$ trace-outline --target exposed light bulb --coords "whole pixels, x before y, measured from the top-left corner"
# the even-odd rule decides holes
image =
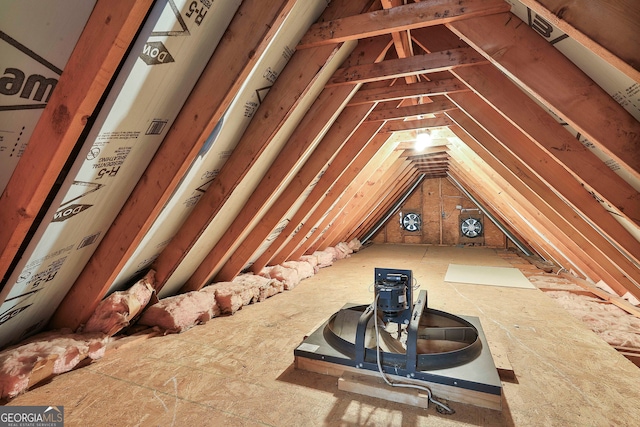
[[[432,140],[431,134],[428,132],[421,132],[416,135],[416,138],[414,148],[417,151],[421,151],[423,150],[431,144]]]

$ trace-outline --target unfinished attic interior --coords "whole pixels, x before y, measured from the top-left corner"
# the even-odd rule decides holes
[[[17,0],[0,2],[0,383],[3,415],[19,413],[25,406],[54,407],[69,425],[376,425],[636,425],[640,415],[640,50],[640,2],[629,0],[54,0],[35,5]]]

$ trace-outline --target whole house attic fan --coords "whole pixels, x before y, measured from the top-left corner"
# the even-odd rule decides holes
[[[470,217],[462,219],[460,225],[460,231],[462,235],[468,238],[474,238],[478,237],[482,235],[483,227],[482,222],[479,218]]]
[[[421,216],[416,213],[408,213],[403,216],[402,217],[401,221],[403,229],[410,232],[415,232],[420,230],[421,224]]]
[[[430,402],[436,404],[439,412],[454,413],[450,408],[433,397],[432,392],[441,398],[501,410],[501,383],[478,318],[467,316],[458,316],[427,307],[427,290],[421,290],[414,304],[413,295],[415,287],[411,270],[374,268],[374,302],[366,305],[347,304],[304,340],[294,351],[296,368],[341,377],[338,383],[340,389],[400,402],[407,403],[407,393],[416,393],[410,404],[427,407]]]

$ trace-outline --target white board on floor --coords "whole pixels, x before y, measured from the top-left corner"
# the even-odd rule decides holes
[[[506,287],[527,288],[536,289],[522,273],[518,268],[507,267],[480,266],[453,264],[449,264],[444,281],[449,282],[497,286]]]

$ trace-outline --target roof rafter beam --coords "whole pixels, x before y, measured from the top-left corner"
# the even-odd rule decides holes
[[[307,92],[311,89],[319,76],[318,72],[333,58],[339,48],[329,46],[320,48],[296,52],[272,87],[268,96],[266,96],[233,152],[189,216],[172,240],[155,261],[156,282],[159,289],[164,285],[196,243],[209,224],[221,210],[235,189],[247,174],[256,161],[271,143],[288,118],[291,111],[295,110]]]
[[[354,130],[373,108],[375,104],[367,104],[341,110],[343,105],[357,89],[356,84],[324,89],[289,138],[251,195],[246,201],[241,211],[233,220],[182,288],[183,291],[197,290],[208,284],[212,278],[216,281],[229,281],[239,273],[254,253],[249,253],[249,248],[258,248],[274,227],[267,227],[266,235],[261,237],[265,227],[264,214],[277,223],[282,217],[274,218],[273,214],[286,207],[283,216],[298,197],[291,199],[294,194],[300,194],[342,146]],[[374,43],[361,43],[359,47],[351,53],[350,59],[355,61],[372,62],[380,60],[387,44],[384,39],[376,38]],[[283,194],[278,195],[291,171],[300,169]],[[262,214],[265,204],[272,205],[268,213]],[[328,132],[318,142],[318,137],[324,131]],[[324,127],[333,122],[328,131]],[[308,158],[305,163],[301,165],[301,159]],[[271,203],[273,198],[277,198],[277,202]],[[250,235],[245,234],[252,229]]]
[[[356,213],[352,217],[348,225],[344,234],[330,242],[330,246],[334,246],[341,241],[349,241],[363,234],[365,231],[370,229],[383,218],[392,206],[403,196],[422,173],[419,172],[412,168],[408,168],[403,175],[388,185],[387,193],[384,197],[376,200],[371,199]]]
[[[472,17],[481,16],[508,11],[510,6],[502,0],[432,0],[393,7],[389,9],[375,11],[353,16],[322,22],[312,25],[300,42],[297,48],[301,49],[350,40],[360,39],[412,29],[442,24]]]
[[[226,281],[238,274],[280,221],[284,218],[287,212],[317,175],[311,176],[309,172],[302,170],[293,182],[284,190],[282,199],[289,200],[278,200],[252,231],[252,236],[255,240],[246,242],[234,252],[222,269],[216,276],[216,281]],[[336,154],[331,164],[336,164],[344,170],[348,164],[371,139],[375,134],[379,126],[368,124],[363,124],[343,143],[341,149],[331,151]],[[328,181],[323,173],[314,186],[316,186],[322,181]],[[344,122],[335,124],[339,126],[349,126]],[[350,120],[349,113],[342,117],[346,120]],[[302,177],[303,173],[307,175],[308,180]],[[329,187],[325,183],[324,187]],[[302,185],[298,184],[301,180]]]
[[[269,260],[264,260],[264,265],[270,263],[279,264],[292,258],[292,253],[305,243],[309,235],[313,235],[316,227],[341,200],[347,200],[354,196],[357,190],[385,161],[390,162],[399,158],[394,151],[394,144],[389,140],[390,134],[377,134],[372,141],[357,157],[349,167],[328,190],[321,194],[321,201],[317,203],[308,216],[301,219],[297,218],[292,226],[297,227],[296,222],[303,225],[297,231],[289,230],[291,237],[288,242],[281,244],[282,248],[275,249]],[[298,213],[304,213],[300,209]],[[308,199],[312,197],[313,191]],[[253,272],[257,270],[252,267]],[[270,247],[267,252],[273,249]]]
[[[413,166],[417,169],[432,170],[436,170],[445,169],[449,166],[449,162],[448,160],[445,160],[437,162],[426,164],[428,163],[420,163],[412,162]]]
[[[512,222],[507,219],[505,219],[501,212],[499,212],[483,197],[478,194],[475,189],[468,185],[469,183],[462,180],[455,176],[453,169],[456,165],[456,160],[452,157],[451,167],[447,174],[447,178],[450,183],[456,187],[461,189],[466,194],[470,195],[473,202],[478,201],[487,212],[497,220],[502,227],[506,228],[509,233],[513,235],[518,242],[517,246],[522,245],[532,253],[536,253],[545,259],[550,260],[554,259],[545,252],[533,247],[521,234],[514,226]],[[509,236],[509,240],[513,240]]]
[[[425,163],[418,163],[414,162],[413,165],[416,169],[421,170],[426,170],[437,171],[444,170],[448,167],[449,161],[443,161],[439,162],[436,162],[427,164]]]
[[[354,149],[359,151],[372,135],[376,133],[381,124],[370,126],[358,127],[371,108],[364,106],[345,108],[332,127],[319,144],[309,159],[291,182],[283,191],[280,196],[273,204],[269,210],[252,231],[250,237],[231,254],[215,277],[215,281],[229,281],[239,273],[282,218],[337,152],[337,156],[347,156],[346,152]],[[367,138],[358,137],[360,133],[368,134]],[[313,120],[317,120],[317,116],[313,115]],[[350,153],[352,159],[355,153]],[[255,193],[260,193],[258,188]]]
[[[413,47],[411,39],[409,35],[409,28],[404,30],[396,31],[391,33],[395,49],[399,58],[403,58],[413,56]],[[381,0],[382,7],[386,10],[403,5],[403,0]],[[418,82],[419,76],[406,76],[405,81],[409,84]],[[413,98],[412,102],[417,102],[417,100]]]
[[[449,163],[448,165],[448,162],[444,164],[427,166],[413,165],[415,169],[421,172],[428,172],[435,173],[446,172],[448,169]]]
[[[416,173],[409,163],[397,169],[390,171],[391,176],[383,177],[378,178],[368,193],[364,194],[362,198],[354,198],[350,202],[338,215],[331,224],[317,243],[318,247],[323,247],[334,246],[342,241],[348,241],[350,236],[359,226],[373,217],[377,214],[380,207],[392,202],[395,194],[401,191],[401,189]]]
[[[386,124],[381,131],[384,132],[394,132],[412,130],[417,130],[441,127],[446,127],[453,124],[448,118],[437,114],[436,117],[432,119],[422,119],[407,121],[392,121]]]
[[[447,145],[441,145],[429,147],[419,151],[415,150],[414,145],[414,141],[415,137],[412,137],[411,140],[401,139],[398,145],[397,149],[404,151],[401,156],[410,158],[414,157],[437,155],[446,155],[449,149]],[[399,135],[399,132],[396,132],[395,135]]]
[[[415,159],[411,159],[414,165],[423,165],[440,164],[448,162],[449,158],[450,157],[447,156],[443,157],[423,158]]]
[[[430,154],[418,154],[412,153],[405,156],[410,160],[417,162],[423,161],[428,162],[434,160],[447,159],[451,158],[447,151],[438,150]],[[430,147],[436,149],[440,147]]]
[[[505,212],[525,211],[523,205],[514,199],[511,194],[507,194],[503,189],[505,185],[503,180],[491,172],[478,167],[468,156],[460,155],[449,173],[458,180],[466,183],[470,187],[474,188],[481,198],[499,214],[505,222],[520,232],[528,243],[539,253],[545,255],[547,259],[553,259],[559,266],[579,272],[581,271],[569,258],[565,253],[571,253],[558,241],[551,242],[546,234],[539,231],[544,229],[535,217],[525,218],[521,215],[506,214]]]
[[[607,247],[611,248],[609,255],[618,265],[623,266],[623,270],[638,283],[640,283],[640,244],[592,195],[546,152],[530,140],[503,117],[490,107],[476,94],[470,92],[465,94],[457,94],[450,96],[454,102],[480,125],[521,159],[522,163],[537,174],[546,184],[551,189],[583,218],[584,222],[580,227],[586,234],[592,236],[592,242],[602,250]],[[452,111],[449,117],[453,118],[456,113]],[[609,236],[605,240],[602,236]]]
[[[402,157],[406,157],[411,160],[432,159],[447,159],[451,157],[448,153],[448,147],[442,146],[438,146],[436,147],[429,147],[421,152],[422,153],[418,155],[415,150],[411,149],[404,150],[401,155]],[[422,154],[428,150],[431,150],[431,154]],[[447,148],[447,151],[444,151],[443,148]]]
[[[517,180],[508,168],[496,163],[496,160],[481,147],[473,142],[461,147],[456,147],[458,151],[456,165],[452,168],[459,173],[466,174],[466,179],[475,182],[475,186],[479,191],[489,192],[491,200],[502,212],[510,212],[512,221],[517,224],[517,227],[528,240],[543,248],[545,253],[550,254],[559,265],[567,269],[572,269],[590,279],[597,281],[602,277],[596,269],[592,268],[593,262],[577,243],[567,237],[567,229],[563,227],[562,221],[554,221],[553,217],[538,214],[538,207],[545,203],[539,195]],[[463,138],[466,143],[470,140]]]

